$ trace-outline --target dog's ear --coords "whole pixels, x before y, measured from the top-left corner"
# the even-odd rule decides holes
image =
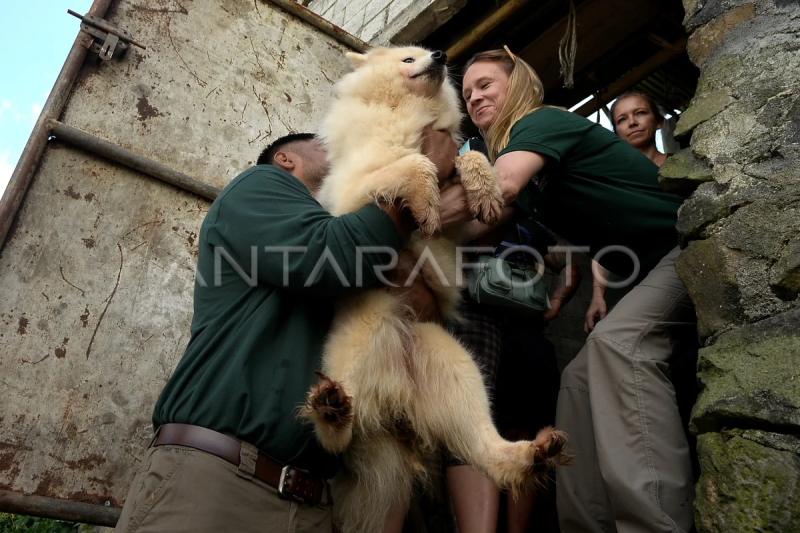
[[[350,62],[354,69],[357,69],[366,64],[368,59],[366,55],[364,54],[355,53],[351,52],[347,52],[345,55]]]

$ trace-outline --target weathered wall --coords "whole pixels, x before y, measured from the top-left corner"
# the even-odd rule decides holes
[[[353,35],[374,45],[399,44],[406,44],[418,42],[444,23],[466,4],[466,0],[315,0],[307,7]]]
[[[0,256],[0,488],[95,503],[120,504],[152,432],[149,419],[156,398],[180,357],[189,338],[198,229],[211,202],[64,144],[50,142]],[[162,0],[118,0],[106,18],[130,31],[148,50],[132,49],[124,59],[83,67],[61,121],[220,187],[252,164],[265,144],[289,131],[314,131],[332,98],[332,83],[350,69],[340,44],[301,21],[261,1],[189,2]]]
[[[693,413],[692,429],[699,433],[698,446],[702,470],[696,501],[698,531],[707,532],[770,531],[800,531],[800,333],[800,77],[800,2],[789,0],[684,0],[689,56],[702,70],[694,105],[679,118],[676,135],[691,135],[691,148],[668,160],[662,170],[665,185],[685,190],[697,189],[680,210],[678,228],[686,247],[676,266],[696,305],[700,334],[707,346],[700,351],[699,378],[703,389]]]

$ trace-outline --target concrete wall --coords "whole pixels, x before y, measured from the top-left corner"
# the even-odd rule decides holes
[[[676,267],[696,306],[700,334],[706,346],[699,353],[698,377],[703,387],[692,417],[692,430],[697,433],[702,474],[697,488],[696,515],[699,532],[800,531],[800,289],[800,38],[800,2],[787,0],[684,0],[689,56],[702,71],[693,105],[680,117],[675,135],[691,137],[691,147],[668,160],[661,171],[667,185],[680,185],[685,192],[697,188],[680,210],[678,228],[685,246]]]
[[[315,0],[307,7],[315,12],[359,38],[374,45],[399,44],[407,44],[419,41],[445,22],[466,4],[466,0]]]

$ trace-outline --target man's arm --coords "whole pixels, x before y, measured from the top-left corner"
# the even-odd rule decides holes
[[[543,321],[548,322],[556,317],[562,308],[574,295],[576,289],[580,283],[581,277],[580,270],[575,262],[568,261],[568,256],[566,252],[562,251],[561,252],[551,251],[543,257],[545,264],[550,270],[556,274],[556,280],[551,288],[549,297],[552,308],[546,311],[543,316]],[[567,247],[570,245],[564,241],[560,240],[557,243],[557,247]]]
[[[217,218],[207,228],[207,242],[220,263],[233,261],[247,273],[255,266],[258,281],[295,291],[313,294],[335,294],[357,286],[369,286],[378,280],[374,267],[390,263],[392,253],[403,245],[403,239],[391,217],[377,206],[371,205],[358,211],[337,217],[331,215],[314,199],[300,181],[284,172],[256,169],[242,179],[220,199]]]

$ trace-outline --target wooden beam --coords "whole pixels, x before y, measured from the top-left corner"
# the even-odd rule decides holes
[[[600,102],[604,105],[652,74],[676,56],[685,52],[686,42],[686,38],[681,38],[668,49],[663,49],[642,64],[636,67],[602,90],[599,95]],[[598,106],[597,101],[597,96],[576,110],[575,113],[583,116],[587,116],[595,112]]]
[[[511,16],[519,9],[531,0],[510,0],[471,30],[458,41],[448,48],[446,52],[448,61],[453,62],[484,37]]]
[[[577,5],[578,29],[578,48],[574,70],[576,82],[585,72],[593,70],[596,62],[602,59],[624,42],[663,14],[674,8],[672,0],[587,0]],[[567,26],[566,16],[539,36],[517,54],[525,60],[536,70],[543,82],[546,95],[561,86],[558,46]]]

